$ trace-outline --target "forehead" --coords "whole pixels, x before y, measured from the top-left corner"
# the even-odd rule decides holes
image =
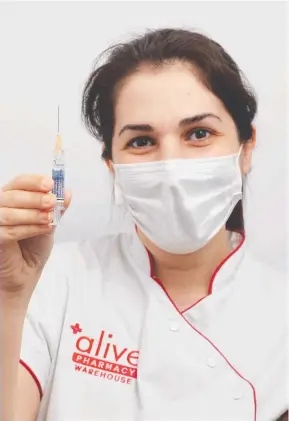
[[[147,123],[158,125],[160,121],[164,124],[179,121],[183,118],[206,112],[216,113],[220,116],[226,112],[223,105],[219,99],[207,89],[195,74],[194,70],[183,64],[179,63],[177,64],[164,66],[157,69],[149,67],[141,69],[127,78],[118,89],[115,100],[115,108],[116,126],[132,123]]]

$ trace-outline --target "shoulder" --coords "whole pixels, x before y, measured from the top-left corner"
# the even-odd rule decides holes
[[[287,295],[287,290],[286,273],[277,267],[271,265],[255,256],[253,253],[246,252],[238,273],[238,285],[236,293],[239,297],[240,302],[245,303],[247,310],[251,309],[256,319],[260,318],[263,323],[268,322],[268,324],[278,324],[279,328],[284,332],[286,319]]]
[[[69,242],[63,242],[55,244],[34,291],[31,297],[26,317],[30,324],[39,323],[45,326],[44,330],[49,331],[53,330],[59,332],[63,318],[69,308],[79,308],[81,305],[85,307],[90,299],[90,297],[99,297],[104,279],[105,267],[109,266],[109,262],[117,256],[121,255],[121,237],[117,236],[106,236],[93,241]]]
[[[117,256],[121,255],[124,234],[120,234],[113,236],[103,236],[93,241],[67,242],[56,243],[53,248],[49,258],[45,266],[38,284],[35,291],[37,293],[42,290],[49,291],[59,295],[60,291],[66,289],[74,283],[76,278],[83,277],[89,272],[92,271],[101,273],[108,262],[114,260]]]
[[[241,269],[241,274],[250,280],[250,284],[252,288],[262,288],[264,292],[267,290],[272,292],[276,290],[276,293],[284,293],[284,288],[286,288],[286,272],[276,266],[271,265],[257,257],[254,254],[247,251],[244,257],[243,263]]]

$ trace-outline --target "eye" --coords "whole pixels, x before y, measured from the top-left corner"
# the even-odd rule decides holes
[[[208,137],[213,133],[210,130],[201,128],[197,128],[192,130],[188,133],[188,139],[194,141],[203,141],[208,139]]]
[[[128,142],[127,147],[136,148],[147,148],[153,146],[154,144],[153,140],[149,137],[145,136],[141,136],[136,138],[135,138]]]

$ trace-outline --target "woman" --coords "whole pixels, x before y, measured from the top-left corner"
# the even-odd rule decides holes
[[[246,247],[242,211],[243,180],[247,177],[255,144],[255,130],[252,125],[256,110],[256,101],[233,60],[220,45],[203,35],[183,30],[166,29],[149,32],[127,44],[118,45],[109,50],[107,60],[92,73],[84,90],[83,115],[89,129],[102,142],[104,159],[114,177],[116,203],[132,217],[132,232],[90,243],[54,246],[52,254],[53,232],[49,224],[55,200],[50,194],[54,182],[41,176],[24,175],[15,179],[3,188],[1,199],[1,234],[2,238],[0,272],[3,325],[1,334],[3,382],[2,420],[123,420],[274,421],[286,411],[285,283],[281,275],[252,257]],[[66,195],[66,208],[71,201]]]

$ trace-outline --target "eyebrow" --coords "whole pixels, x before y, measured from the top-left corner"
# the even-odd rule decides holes
[[[179,127],[183,127],[188,125],[191,124],[200,122],[205,119],[208,118],[213,118],[218,120],[221,121],[221,119],[216,115],[212,113],[203,113],[190,117],[186,118],[180,121],[179,126]],[[119,133],[119,136],[124,132],[128,130],[146,132],[151,132],[154,130],[152,126],[148,124],[128,124],[123,127],[122,128]]]

